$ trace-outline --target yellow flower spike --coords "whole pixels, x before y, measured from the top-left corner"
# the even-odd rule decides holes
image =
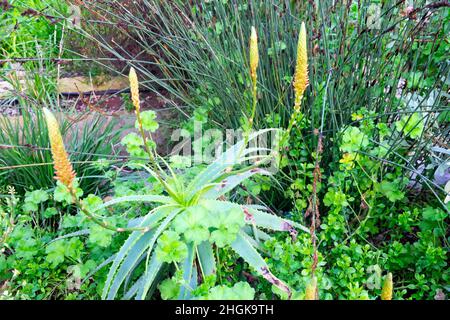
[[[317,278],[315,277],[313,277],[306,287],[305,296],[304,300],[317,300]]]
[[[251,32],[250,43],[250,68],[252,81],[254,86],[256,86],[257,76],[257,70],[259,62],[258,43],[258,39],[255,27],[252,26]]]
[[[246,132],[245,137],[245,146],[248,141],[248,136],[251,130],[255,116],[256,112],[257,102],[257,70],[259,62],[258,43],[258,39],[256,29],[252,26],[251,30],[250,43],[250,72],[252,83],[252,92],[253,102],[250,116],[248,119],[249,127]]]
[[[304,22],[302,22],[301,28],[298,41],[297,54],[296,70],[295,71],[293,84],[295,96],[295,105],[294,107],[297,112],[300,108],[301,100],[306,89],[309,84],[308,71],[308,62],[306,36],[306,28]]]
[[[393,278],[392,273],[388,273],[384,281],[381,294],[381,300],[392,300],[393,290]]]
[[[43,108],[44,115],[47,123],[49,139],[50,139],[51,149],[53,160],[55,172],[55,179],[59,181],[71,190],[72,184],[76,176],[69,158],[64,146],[63,140],[61,135],[58,123],[55,117],[47,108]]]
[[[135,70],[132,66],[129,73],[130,90],[131,92],[132,101],[137,113],[139,113],[140,109],[139,87],[139,85],[137,75]]]
[[[289,122],[288,127],[283,136],[280,145],[284,146],[284,143],[286,143],[292,129],[297,123],[296,120],[300,113],[301,101],[303,97],[304,93],[306,89],[309,84],[308,71],[308,62],[306,38],[306,28],[304,22],[302,22],[298,41],[297,52],[297,58],[295,71],[294,76],[293,84],[295,99],[294,107],[294,111],[291,115]]]
[[[147,138],[143,128],[143,124],[142,119],[140,113],[140,108],[139,87],[139,83],[137,75],[135,70],[132,66],[130,69],[129,76],[130,88],[132,99],[133,104],[135,108],[136,119],[138,124],[138,128],[144,143],[144,147],[150,159],[154,163],[155,158],[147,142]]]

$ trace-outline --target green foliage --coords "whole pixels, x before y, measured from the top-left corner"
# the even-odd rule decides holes
[[[8,82],[15,90],[6,93],[8,98],[16,98],[39,103],[47,103],[56,96],[57,87],[56,78],[58,73],[56,64],[51,60],[60,57],[60,45],[63,38],[64,24],[61,18],[67,15],[67,3],[53,0],[20,0],[18,1],[5,1],[0,10],[0,55],[5,61],[0,62],[0,80]]]
[[[424,120],[420,115],[419,113],[412,113],[414,114],[404,116],[398,121],[395,124],[397,131],[402,132],[405,136],[409,136],[413,139],[417,139],[421,136],[424,129]]]
[[[150,132],[154,132],[159,128],[159,124],[155,121],[156,117],[156,113],[151,110],[147,110],[149,111],[144,111],[140,113],[142,124],[143,129]],[[138,130],[140,124],[136,120],[135,126]]]
[[[255,290],[246,282],[237,282],[233,287],[229,287],[222,285],[223,286],[218,286],[211,288],[207,294],[203,296],[198,297],[199,300],[253,300],[255,295]]]
[[[38,210],[38,205],[41,203],[46,202],[49,198],[48,193],[42,190],[35,190],[37,191],[30,192],[26,192],[25,197],[23,209],[26,212],[34,212]]]
[[[179,234],[183,234],[184,240],[189,243],[192,242],[197,245],[203,242],[208,240],[210,236],[209,228],[211,225],[209,213],[207,209],[201,206],[194,206],[189,208],[182,213],[174,220],[173,225],[175,231]]]
[[[27,50],[22,50],[25,48],[30,49],[27,43],[37,42],[41,47],[45,46],[46,42],[53,43],[57,43],[61,36],[61,27],[59,23],[55,23],[45,17],[45,13],[49,15],[63,12],[68,9],[65,4],[58,1],[50,0],[22,0],[20,1],[14,1],[8,6],[3,7],[0,11],[0,33],[2,36],[0,39],[0,47],[2,51],[2,56],[13,58],[35,57],[38,49],[36,46],[31,52]],[[30,9],[38,12],[42,11],[43,15],[30,13]],[[56,46],[49,46],[55,52],[59,51]]]
[[[164,300],[174,299],[179,295],[180,291],[180,286],[175,279],[167,279],[163,281],[158,285],[158,289],[160,290],[161,298]]]
[[[168,263],[179,262],[186,258],[188,251],[186,244],[180,240],[180,235],[173,231],[166,231],[159,237],[158,241],[157,246],[155,250],[156,256],[159,261]]]
[[[64,240],[53,242],[47,246],[45,251],[47,255],[46,261],[50,263],[52,268],[54,268],[63,262],[66,258],[71,259],[76,261],[79,260],[83,246],[82,242],[78,239],[73,238],[69,240]]]
[[[302,299],[313,274],[317,279],[319,299],[378,299],[386,272],[394,276],[394,299],[441,299],[449,294],[448,238],[448,180],[441,166],[448,161],[448,40],[450,15],[439,8],[429,9],[424,1],[415,2],[418,16],[427,16],[426,22],[404,14],[402,1],[377,1],[382,14],[375,29],[366,25],[375,12],[368,2],[324,0],[314,6],[307,2],[262,0],[249,3],[241,1],[151,1],[125,6],[119,1],[104,4],[86,1],[86,6],[101,10],[118,40],[123,35],[144,52],[157,58],[158,73],[141,59],[129,62],[146,78],[142,85],[155,92],[166,91],[172,96],[164,101],[179,109],[186,119],[182,126],[192,133],[195,120],[205,127],[249,128],[248,115],[252,102],[249,74],[243,66],[248,65],[248,33],[253,24],[258,31],[260,51],[256,127],[285,127],[293,109],[292,79],[299,23],[307,21],[310,85],[288,141],[282,147],[276,182],[264,170],[248,167],[244,160],[250,153],[241,140],[209,166],[191,166],[191,159],[172,155],[169,166],[160,156],[148,165],[156,146],[150,138],[146,147],[142,137],[132,132],[121,140],[132,159],[126,165],[134,171],[108,168],[112,162],[101,157],[112,154],[109,146],[118,142],[118,132],[95,122],[87,127],[81,137],[71,135],[70,122],[63,122],[64,137],[74,136],[67,145],[80,180],[74,187],[83,209],[76,213],[73,195],[61,183],[54,183],[50,154],[47,136],[39,109],[29,113],[27,98],[18,98],[24,119],[22,127],[6,118],[1,124],[0,144],[19,148],[3,148],[0,157],[0,184],[14,186],[0,203],[0,281],[8,292],[0,292],[0,299],[147,299],[181,299]],[[55,45],[61,38],[60,24],[49,24],[45,17],[20,15],[22,8],[0,12],[0,31],[17,25],[8,38],[0,36],[1,49],[7,58],[36,56],[43,50],[51,58],[59,51]],[[111,58],[130,61],[94,24],[95,33],[88,35],[109,57],[97,60],[101,65]],[[53,76],[36,77],[32,101],[49,101]],[[159,128],[154,111],[142,111],[142,127],[149,135]],[[113,232],[86,218],[83,210],[103,219],[104,224],[123,232]],[[252,205],[255,200],[267,204],[282,216],[269,214],[266,206]],[[314,214],[316,243],[312,241],[309,228]],[[38,63],[25,63],[25,70],[35,70]],[[50,63],[44,65],[48,75],[55,71]],[[32,1],[39,10],[45,1]],[[126,106],[132,107],[131,99],[124,95]],[[53,14],[54,4],[45,9]],[[297,235],[295,228],[307,231]]]
[[[58,231],[54,226],[54,220],[59,217],[59,212],[68,208],[52,202],[50,194],[40,192],[28,193],[27,201],[11,196],[0,202],[0,226],[7,231],[5,242],[0,242],[0,281],[6,281],[3,289],[8,293],[6,298],[17,299],[98,299],[107,270],[101,268],[94,275],[90,274],[110,255],[123,243],[124,237],[114,236],[111,232],[92,223],[80,214],[74,216],[66,215],[59,222]],[[49,198],[38,204],[40,208],[36,211],[25,211],[29,206],[30,200],[40,201]],[[2,219],[7,212],[8,224]],[[42,220],[36,225],[38,215]],[[112,217],[111,223],[118,218]],[[94,198],[89,197],[92,204]],[[58,205],[57,209],[50,205]],[[48,215],[40,216],[41,212]],[[0,296],[4,297],[4,291]]]
[[[361,132],[359,128],[355,127],[351,127],[347,129],[343,132],[343,134],[342,143],[340,147],[343,152],[356,152],[354,151],[362,150],[368,146],[369,142],[367,137],[365,134]]]
[[[211,234],[211,241],[216,244],[220,248],[229,245],[235,240],[238,232],[245,225],[244,218],[244,214],[242,210],[236,207],[229,209],[229,211],[221,210],[219,214],[215,218],[210,217],[211,221],[211,226],[214,230]],[[215,210],[214,207],[209,210]],[[216,204],[220,206],[220,203]]]

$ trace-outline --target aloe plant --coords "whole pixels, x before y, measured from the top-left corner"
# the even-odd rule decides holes
[[[248,178],[258,174],[269,175],[269,171],[253,166],[241,167],[244,162],[250,158],[250,154],[261,151],[262,148],[245,148],[244,141],[240,141],[225,152],[193,179],[184,183],[173,173],[165,179],[171,195],[166,196],[145,195],[117,198],[102,204],[96,211],[126,202],[152,202],[158,205],[145,216],[129,221],[128,228],[135,228],[113,259],[103,291],[102,299],[116,299],[121,287],[125,284],[125,298],[145,299],[150,289],[155,287],[157,275],[167,265],[174,264],[182,271],[184,283],[177,298],[182,299],[191,298],[190,292],[198,286],[198,279],[202,279],[216,272],[216,262],[214,256],[214,247],[221,248],[230,247],[239,255],[259,274],[274,285],[280,288],[290,296],[291,290],[271,272],[258,250],[262,241],[271,237],[264,230],[291,232],[292,237],[297,234],[295,227],[308,232],[307,228],[294,222],[271,214],[262,206],[240,204],[224,200],[224,196]],[[135,282],[131,283],[137,269],[144,262],[145,270]],[[140,164],[144,169],[154,176],[159,175],[145,164]],[[255,132],[249,136],[249,142],[266,131]],[[269,154],[261,163],[268,159]]]

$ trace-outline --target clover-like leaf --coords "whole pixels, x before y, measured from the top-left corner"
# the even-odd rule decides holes
[[[350,153],[358,151],[368,146],[369,142],[367,135],[362,132],[359,128],[355,127],[349,127],[344,131],[342,139],[342,143],[340,147],[343,152],[347,152]]]
[[[125,146],[127,150],[127,152],[134,156],[137,156],[133,153],[138,153],[144,143],[142,137],[138,136],[137,134],[132,132],[123,137],[121,141],[121,144]]]
[[[208,229],[209,225],[209,221],[208,216],[209,212],[202,206],[194,206],[189,208],[175,219],[173,223],[173,227],[177,233],[184,234],[184,238],[189,242],[194,242],[195,244],[199,244],[204,241],[209,239],[210,234]]]
[[[421,136],[424,129],[424,123],[423,119],[420,115],[419,113],[414,113],[412,114],[403,116],[400,120],[395,123],[396,130],[399,132],[402,132],[405,136],[409,136],[413,139],[417,139]]]
[[[238,208],[230,208],[232,209],[220,212],[214,216],[211,221],[211,226],[217,230],[211,231],[211,241],[215,243],[219,247],[223,247],[232,243],[236,238],[237,234],[242,226],[245,224],[244,215],[243,211]]]
[[[156,256],[159,261],[164,262],[170,263],[175,262],[179,262],[186,258],[188,252],[186,244],[180,240],[179,234],[173,231],[166,231],[158,238],[158,244],[155,250]]]
[[[47,219],[52,217],[58,214],[58,210],[57,209],[53,207],[49,207],[48,209],[47,207],[43,213],[44,218],[46,218]]]
[[[254,300],[255,290],[246,282],[238,282],[232,288],[222,285],[211,288],[209,293],[205,296],[200,298],[206,300]]]
[[[379,188],[380,192],[388,198],[390,202],[395,202],[404,198],[405,194],[401,191],[397,182],[391,182],[384,180],[380,183]]]
[[[160,290],[161,298],[164,300],[174,299],[175,298],[179,295],[180,291],[180,284],[173,278],[169,279],[167,279],[161,282],[158,288]]]
[[[110,245],[111,244],[114,233],[113,231],[106,229],[96,224],[90,227],[90,229],[89,242],[93,244],[97,245],[101,247],[106,247]]]
[[[84,208],[90,212],[96,212],[96,214],[101,214],[106,210],[101,210],[101,212],[97,211],[97,208],[103,204],[103,200],[99,197],[92,194],[89,194],[86,198],[82,200],[82,201]]]
[[[65,242],[63,241],[55,241],[48,245],[45,251],[47,255],[46,257],[46,261],[50,263],[52,268],[56,268],[59,264],[63,263],[65,259]]]
[[[142,119],[142,125],[143,129],[150,132],[154,132],[159,128],[159,124],[155,121],[156,117],[156,113],[151,110],[147,110],[149,111],[144,111],[140,113],[141,121]],[[139,123],[136,119],[135,127],[139,129]]]
[[[57,185],[54,192],[54,200],[58,202],[62,202],[68,204],[69,204],[73,203],[73,199],[72,195],[67,187],[59,181],[57,181]],[[82,189],[78,187],[78,182],[76,178],[73,183],[73,187],[76,191],[76,195],[77,197],[81,197],[83,193]]]

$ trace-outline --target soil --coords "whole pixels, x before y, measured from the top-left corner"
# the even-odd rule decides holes
[[[88,114],[100,113],[105,117],[118,120],[118,128],[125,129],[122,133],[122,137],[134,130],[135,116],[134,111],[126,110],[126,106],[130,102],[124,101],[124,97],[116,94],[99,94],[95,93],[87,96],[65,97],[60,103],[70,110],[74,108],[77,112],[82,113],[88,112]],[[155,111],[160,128],[152,135],[152,139],[156,142],[158,154],[167,155],[171,150],[170,138],[172,129],[171,125],[177,122],[178,113],[167,105],[167,100],[163,95],[150,92],[143,92],[140,94],[141,102],[141,110],[151,110]]]
[[[95,111],[103,114],[113,115],[119,112],[133,112],[133,110],[129,104],[129,94],[119,95],[116,93],[99,93],[95,92],[90,94],[77,96],[64,96],[61,102],[61,106],[64,108],[70,109],[74,108],[77,112]],[[166,105],[166,98],[161,98],[165,96],[163,93],[158,94],[151,92],[140,92],[141,108],[145,110],[163,109]],[[130,107],[130,111],[126,109]]]

